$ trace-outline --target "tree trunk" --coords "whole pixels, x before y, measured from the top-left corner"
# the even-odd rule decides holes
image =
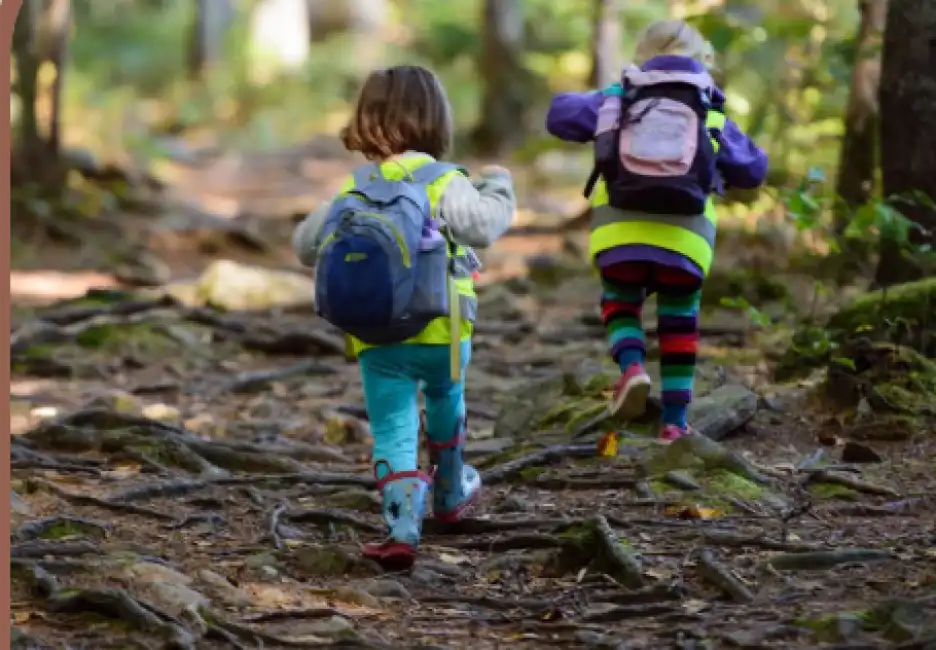
[[[932,37],[936,32],[936,4],[930,0],[889,0],[882,55],[879,99],[881,118],[880,122],[881,156],[884,196],[906,196],[912,192],[921,192],[936,201],[936,123],[932,120],[936,112],[936,43]],[[885,286],[922,277],[924,270],[921,265],[901,254],[901,242],[891,238],[883,238],[876,280],[879,285]],[[911,243],[931,242],[936,231],[936,212],[926,205],[901,203],[897,206],[906,217],[929,232],[911,232]]]
[[[863,0],[860,5],[861,17],[857,38],[849,101],[845,119],[845,131],[842,141],[836,188],[835,230],[840,235],[848,225],[849,218],[855,209],[866,203],[874,193],[877,164],[878,117],[878,92],[881,69],[880,50],[887,12],[887,0]]]
[[[386,50],[385,43],[390,13],[389,0],[307,0],[310,36],[313,42],[322,41],[334,35],[345,34],[350,36],[348,48],[356,54],[348,61],[349,76],[346,90],[349,99],[356,95],[359,85],[370,71],[380,66],[386,59]]]
[[[42,140],[39,130],[36,101],[38,92],[38,73],[40,64],[37,39],[35,35],[38,9],[34,2],[25,2],[17,15],[14,27],[12,46],[16,67],[17,76],[15,89],[21,103],[17,147],[19,155],[42,147]]]
[[[594,26],[592,48],[592,69],[590,77],[590,87],[595,88],[604,88],[619,80],[623,66],[620,53],[623,44],[620,14],[622,10],[622,0],[594,0]]]
[[[223,53],[225,38],[236,15],[236,9],[232,0],[197,0],[195,23],[193,27],[189,49],[188,73],[192,80],[202,80],[206,71],[219,60]]]
[[[23,4],[14,27],[13,51],[16,57],[17,79],[16,90],[21,102],[21,113],[18,137],[12,163],[12,182],[17,183],[30,182],[54,188],[60,185],[64,178],[60,155],[61,145],[61,94],[64,81],[64,64],[71,21],[71,0],[33,0]],[[48,66],[52,72],[52,76],[40,75],[41,71]],[[43,125],[42,116],[48,116]]]
[[[479,69],[483,83],[480,121],[473,135],[473,143],[477,152],[483,155],[500,155],[521,140],[524,134],[524,118],[528,101],[525,91],[528,85],[526,72],[522,64],[522,50],[524,39],[524,19],[520,0],[484,0],[482,49],[479,64]]]

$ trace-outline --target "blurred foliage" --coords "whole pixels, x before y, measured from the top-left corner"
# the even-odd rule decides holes
[[[229,32],[223,59],[197,84],[190,81],[186,69],[196,2],[173,0],[74,0],[74,23],[65,88],[65,143],[98,151],[102,156],[146,160],[162,155],[159,134],[184,132],[192,141],[262,150],[292,144],[322,132],[335,132],[346,117],[356,82],[353,39],[341,34],[312,44],[309,60],[301,69],[260,84],[252,78],[249,33],[250,0],[240,0],[238,18]],[[857,3],[820,0],[708,0],[706,12],[688,18],[710,38],[719,54],[719,78],[728,93],[730,115],[772,155],[772,178],[777,182],[803,177],[809,168],[822,168],[834,175],[858,21]],[[474,67],[480,42],[481,0],[441,3],[434,0],[392,0],[381,63],[408,61],[428,64],[440,74],[451,96],[459,129],[466,130],[477,121],[481,82]],[[534,123],[527,153],[518,152],[518,160],[529,160],[552,148],[577,150],[546,139],[539,121],[552,91],[583,89],[590,68],[591,4],[581,0],[523,0],[526,17],[525,64],[542,84],[530,99]],[[630,57],[638,30],[681,3],[652,0],[623,2],[623,52]]]

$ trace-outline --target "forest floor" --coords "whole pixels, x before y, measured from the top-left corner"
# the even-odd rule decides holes
[[[14,261],[11,404],[13,647],[180,648],[741,648],[936,648],[936,432],[908,431],[873,413],[854,428],[823,397],[822,371],[789,385],[772,382],[769,370],[789,337],[781,325],[756,328],[739,313],[708,303],[692,423],[700,434],[665,447],[653,440],[655,402],[643,422],[610,423],[603,412],[612,373],[596,314],[597,281],[569,260],[583,243],[579,235],[508,236],[487,255],[479,325],[467,386],[471,460],[482,472],[486,491],[468,520],[446,529],[427,519],[419,560],[409,573],[389,574],[359,556],[359,545],[384,533],[368,464],[370,441],[357,367],[344,359],[341,338],[294,295],[308,289],[307,276],[292,274],[287,241],[292,222],[214,218],[177,228],[171,210],[99,226],[83,245],[40,243]],[[245,266],[222,267],[234,275],[184,289],[216,257],[278,271],[264,279],[292,292],[292,303],[251,308]],[[102,261],[104,241],[131,243]],[[132,291],[125,285],[134,281],[175,289]],[[198,304],[207,294],[225,310]],[[155,279],[140,281],[138,273],[141,263]],[[798,279],[783,279],[794,294]]]

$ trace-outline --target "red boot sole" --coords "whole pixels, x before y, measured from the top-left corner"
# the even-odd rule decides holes
[[[362,551],[363,557],[374,561],[387,571],[402,571],[411,568],[415,562],[416,550],[413,546],[400,542],[365,545]]]

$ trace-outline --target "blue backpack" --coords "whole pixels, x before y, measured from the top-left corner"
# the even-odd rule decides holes
[[[365,165],[354,172],[354,187],[332,202],[323,224],[316,271],[316,308],[319,315],[344,332],[372,345],[399,343],[419,334],[433,319],[449,314],[450,243],[440,233],[432,215],[427,186],[449,172],[461,169],[448,163],[429,162],[408,173],[403,180],[392,180],[385,177],[379,165]]]

